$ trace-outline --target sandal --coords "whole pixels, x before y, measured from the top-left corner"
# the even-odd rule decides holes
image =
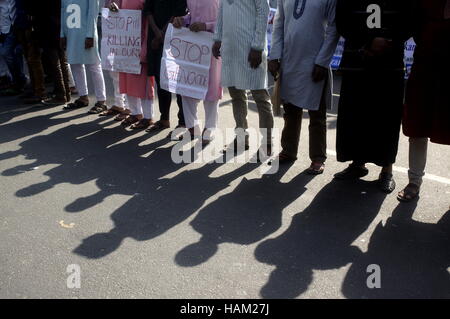
[[[100,114],[105,111],[107,110],[107,106],[104,104],[100,102],[98,102],[87,112],[90,114]]]
[[[163,122],[161,121],[157,121],[147,129],[146,128],[146,132],[150,133],[157,132],[170,128],[170,125],[163,124]]]
[[[111,108],[100,113],[99,116],[113,116],[117,115],[122,114],[123,111],[124,113],[124,109],[120,109],[119,107],[115,106],[111,107]]]
[[[83,101],[85,100],[78,99],[71,103],[70,103],[64,106],[63,109],[65,110],[69,110],[81,108],[89,106],[89,102]]]
[[[382,191],[387,194],[388,194],[392,193],[395,189],[396,188],[396,184],[392,173],[382,172],[379,176],[378,182],[378,186],[380,189]]]
[[[418,197],[420,192],[420,188],[418,185],[411,183],[409,183],[403,190],[398,193],[397,199],[402,202],[410,202],[417,198]]]
[[[128,127],[135,123],[140,121],[140,119],[138,119],[136,115],[131,115],[126,118],[126,119],[121,122],[121,125],[124,127]]]
[[[151,125],[153,124],[153,121],[149,119],[142,119],[137,122],[131,125],[130,128],[130,129],[135,130],[141,130],[146,129]]]
[[[120,122],[126,119],[131,113],[129,110],[126,110],[117,115],[114,119],[114,121],[118,121]]]
[[[307,174],[312,175],[320,175],[324,173],[325,165],[324,163],[318,162],[312,162],[310,166],[306,171]]]

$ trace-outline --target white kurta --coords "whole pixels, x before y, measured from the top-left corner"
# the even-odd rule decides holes
[[[328,68],[339,40],[335,22],[336,0],[278,0],[278,9],[275,19],[270,60],[281,59],[281,96],[283,101],[308,110],[318,110],[324,88],[325,81],[314,83],[312,79],[312,72],[316,64]],[[329,92],[331,101],[331,88]]]
[[[221,54],[222,56],[222,77],[221,81],[222,87],[234,87],[238,89],[252,90],[267,89],[267,28],[269,9],[268,0],[221,0],[218,18],[214,40],[222,42]],[[259,51],[263,51],[263,63],[256,69],[252,69],[248,60],[249,53],[252,48]]]

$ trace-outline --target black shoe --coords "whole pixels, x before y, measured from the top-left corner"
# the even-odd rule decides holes
[[[250,147],[249,146],[247,139],[246,139],[244,144],[242,146],[242,141],[238,141],[238,138],[235,138],[232,143],[231,142],[228,146],[227,144],[222,151],[223,154],[230,153],[228,152],[233,152],[234,155],[237,155],[241,150],[246,151],[248,151]]]
[[[393,174],[384,172],[380,174],[378,181],[378,186],[380,189],[382,191],[388,194],[392,193],[395,190],[396,186],[395,180],[393,178]]]
[[[351,164],[350,166],[341,172],[334,174],[334,178],[338,180],[353,180],[361,178],[367,175],[369,171],[366,167],[362,167]]]

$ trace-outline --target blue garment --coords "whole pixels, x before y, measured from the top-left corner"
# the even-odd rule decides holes
[[[23,56],[23,52],[22,48],[18,43],[17,38],[12,29],[5,37],[4,42],[0,44],[0,55],[4,60],[8,68],[11,75],[13,84],[18,87],[22,87],[27,83],[27,79],[24,73]]]
[[[61,15],[61,37],[67,38],[67,58],[69,64],[96,64],[100,62],[100,58],[98,44],[98,40],[97,23],[100,10],[100,4],[99,0],[62,0]],[[94,38],[94,47],[85,50],[85,42],[86,38]],[[76,13],[75,13],[78,7],[80,11],[80,27],[68,27],[76,23]]]
[[[336,0],[278,0],[278,11],[275,18],[270,60],[281,59],[281,97],[283,101],[305,109],[318,111],[324,90],[325,81],[314,83],[312,75],[315,64],[328,69],[339,39],[336,27],[335,20]],[[332,102],[331,89],[327,93],[327,101]],[[331,84],[332,80],[327,82]]]

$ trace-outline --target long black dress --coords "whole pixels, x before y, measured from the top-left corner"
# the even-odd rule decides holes
[[[338,31],[346,40],[341,66],[341,70],[343,75],[337,125],[337,158],[339,162],[352,161],[363,163],[373,163],[380,166],[387,166],[395,162],[398,149],[398,144],[404,97],[404,42],[412,36],[412,18],[413,0],[338,0],[336,20]],[[393,41],[392,49],[381,57],[368,58],[363,54],[363,50],[371,45],[372,40],[377,37],[382,37]],[[367,21],[372,12],[368,13],[368,7],[373,4],[377,4],[381,9],[381,28],[369,28]]]

